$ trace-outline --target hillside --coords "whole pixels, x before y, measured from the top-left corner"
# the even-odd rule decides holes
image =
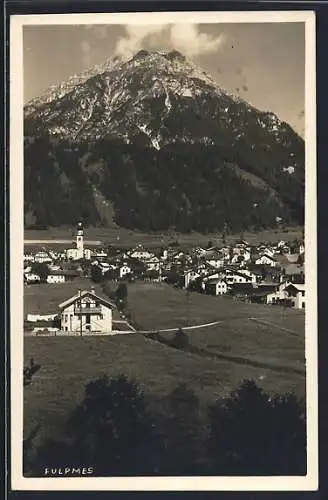
[[[109,61],[49,90],[45,95],[31,101],[25,108],[25,225],[40,224],[53,226],[73,223],[80,218],[90,225],[109,225],[111,217],[120,226],[144,231],[174,229],[183,232],[194,230],[202,232],[222,230],[233,231],[274,227],[278,216],[287,224],[302,224],[304,207],[304,142],[291,128],[272,113],[259,111],[241,99],[224,91],[211,78],[176,51],[166,53],[141,51],[131,59]]]

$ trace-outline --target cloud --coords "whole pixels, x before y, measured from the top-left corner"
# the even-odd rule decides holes
[[[126,25],[125,28],[126,35],[119,38],[115,48],[115,55],[124,56],[129,56],[141,49],[174,49],[178,50],[188,57],[191,57],[215,52],[222,46],[226,38],[223,33],[216,37],[214,37],[208,34],[201,32],[198,24],[159,24],[157,25]]]
[[[222,34],[217,37],[213,37],[205,33],[201,33],[197,24],[183,25],[176,24],[171,26],[170,34],[171,36],[171,42],[173,47],[188,56],[196,56],[216,52],[225,40],[225,36]]]
[[[99,39],[105,39],[108,35],[108,30],[109,26],[107,25],[94,25],[90,24],[92,25],[84,25],[84,29],[87,31],[91,31],[94,36]]]
[[[91,54],[92,50],[91,46],[88,40],[82,40],[81,45],[82,57],[82,61],[84,66],[87,67],[91,66],[92,62]]]

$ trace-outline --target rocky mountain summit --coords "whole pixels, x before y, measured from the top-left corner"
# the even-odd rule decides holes
[[[141,51],[130,58],[113,58],[47,91],[44,95],[30,101],[25,108],[25,207],[26,223],[61,224],[74,222],[73,216],[83,216],[89,224],[109,223],[94,194],[100,193],[102,204],[110,203],[116,223],[128,227],[149,230],[162,230],[172,227],[182,231],[197,230],[221,230],[223,226],[236,230],[273,226],[280,217],[287,223],[302,223],[304,203],[304,141],[290,127],[271,112],[260,111],[238,97],[224,90],[208,75],[177,51]],[[50,203],[46,194],[50,184],[56,187],[56,198]]]

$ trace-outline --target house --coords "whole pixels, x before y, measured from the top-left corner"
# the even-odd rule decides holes
[[[230,286],[230,294],[236,298],[241,298],[245,299],[246,297],[250,302],[250,297],[254,290],[254,286],[253,283],[235,283]]]
[[[48,252],[42,251],[35,253],[34,261],[38,263],[50,263],[52,262],[52,258],[49,256]]]
[[[224,258],[221,256],[213,256],[206,259],[206,263],[210,266],[217,269],[222,268],[224,265]]]
[[[249,263],[247,268],[255,277],[256,282],[259,282],[265,278],[266,272],[268,268],[264,265],[259,265],[251,263]],[[244,272],[245,272],[244,268],[243,271]]]
[[[52,271],[47,277],[47,283],[63,283],[66,281],[66,277],[64,272],[62,271]]]
[[[160,259],[157,257],[155,256],[151,258],[146,260],[145,261],[146,269],[149,270],[154,270],[159,271],[160,267]]]
[[[36,283],[40,283],[40,276],[37,274],[30,272],[26,272],[28,273],[24,273],[24,281],[28,284]]]
[[[152,253],[143,249],[140,247],[139,247],[133,251],[129,254],[129,257],[143,261],[146,261],[156,256]]]
[[[299,254],[295,253],[290,253],[292,254],[286,254],[286,257],[289,263],[298,263],[299,259]]]
[[[65,281],[72,280],[75,278],[80,277],[81,275],[81,273],[76,269],[66,269],[68,270],[63,270],[62,273],[65,277]]]
[[[255,287],[254,288],[251,292],[249,297],[251,302],[255,303],[270,304],[275,303],[275,299],[278,286],[277,284],[262,284]]]
[[[205,284],[205,293],[217,296],[220,295],[226,294],[228,290],[228,286],[226,282],[226,281],[219,279],[209,279]]]
[[[287,292],[287,300],[291,306],[292,307],[298,309],[304,309],[305,307],[305,285],[303,284],[298,284],[290,283],[285,289],[286,294]]]
[[[282,267],[289,264],[289,261],[287,255],[283,254],[276,254],[275,256],[275,260],[276,260],[278,265],[281,267]]]
[[[160,258],[160,259],[165,260],[167,260],[168,256],[168,250],[164,248],[165,249],[161,249]]]
[[[121,279],[125,276],[131,274],[131,269],[128,265],[124,264],[123,265],[119,267],[119,278]]]
[[[61,326],[61,331],[77,335],[90,334],[112,334],[112,312],[115,307],[114,303],[97,295],[92,287],[91,291],[86,290],[80,291],[74,296],[59,305]]]
[[[296,283],[304,283],[304,266],[297,264],[292,263],[284,267],[283,272],[283,277],[291,282]]]
[[[24,254],[24,262],[34,262],[35,260],[35,256],[32,254]]]
[[[255,264],[260,265],[265,265],[275,267],[277,264],[277,262],[275,258],[265,253],[255,260]]]
[[[242,249],[239,251],[234,253],[233,257],[231,259],[231,264],[239,264],[241,265],[249,261],[251,257],[251,255],[249,251]]]
[[[101,249],[100,249],[93,253],[93,256],[100,262],[106,260],[108,257],[108,253]]]
[[[256,283],[257,281],[257,275],[250,270],[248,269],[242,269],[239,274],[243,276],[245,276],[249,278],[249,279],[252,283]]]
[[[183,280],[182,278],[183,286],[184,288],[188,288],[191,282],[198,278],[200,275],[200,273],[195,270],[191,269],[187,270],[183,273]]]
[[[243,270],[243,272],[227,269],[225,273],[225,281],[230,285],[237,283],[255,283],[256,281],[256,276],[252,273],[249,271]]]

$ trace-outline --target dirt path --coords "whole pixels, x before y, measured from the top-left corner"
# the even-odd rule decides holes
[[[292,334],[293,335],[297,336],[299,335],[298,332],[294,331],[273,323],[260,319],[252,317],[250,317],[247,319],[256,322],[260,324],[264,324],[265,325],[274,327],[283,331],[285,331]]]
[[[136,333],[145,334],[149,334],[154,332],[158,333],[171,332],[178,331],[180,328],[185,331],[186,330],[200,329],[216,325],[223,323],[223,321],[217,321],[213,322],[204,324],[189,326],[178,327],[166,329],[162,329],[156,330],[158,329],[146,330],[140,330],[136,331]]]

